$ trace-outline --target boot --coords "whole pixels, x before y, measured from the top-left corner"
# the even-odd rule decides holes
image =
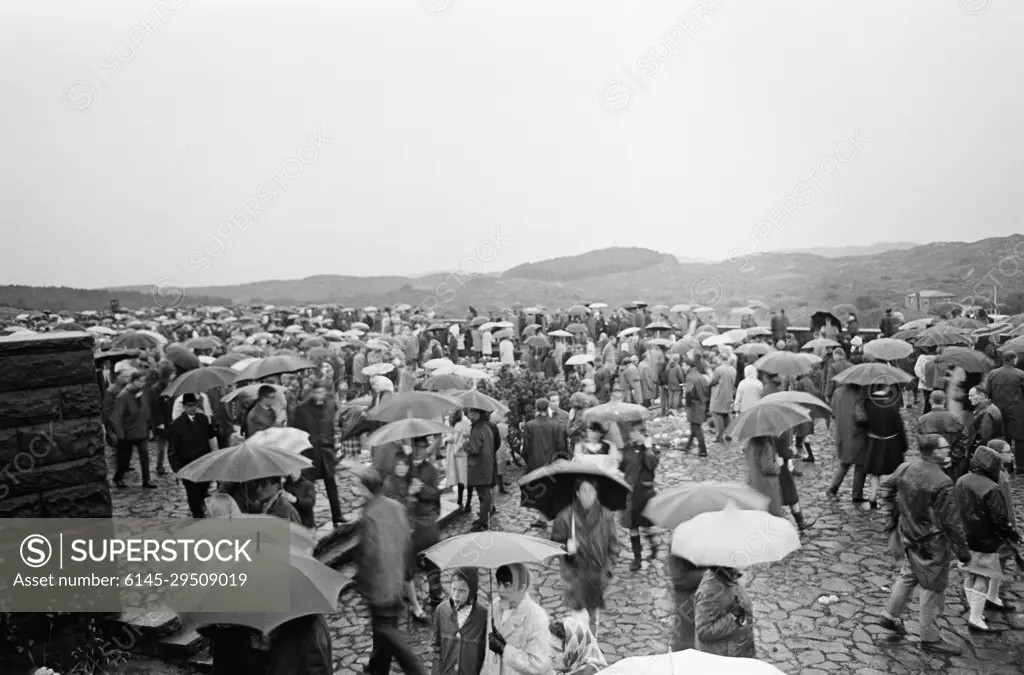
[[[472,513],[471,504],[473,493],[473,487],[468,487],[466,494],[466,502],[463,508],[463,512],[468,514]]]
[[[630,570],[634,572],[639,571],[642,566],[642,550],[641,539],[639,535],[629,537],[633,554],[633,562],[631,563]]]
[[[654,534],[648,534],[647,538],[650,549],[650,554],[648,559],[652,561],[657,560],[658,549],[658,545],[656,537]]]
[[[498,486],[500,494],[508,494],[508,492],[505,485],[504,476],[498,475]]]
[[[803,532],[813,526],[816,521],[813,519],[807,519],[802,512],[793,512],[792,514],[799,530]]]
[[[807,454],[803,459],[804,462],[810,463],[814,463],[815,459],[813,455],[812,448],[810,443],[805,441],[804,446]]]
[[[465,487],[463,484],[458,484],[457,489],[457,505],[461,510],[463,507]]]

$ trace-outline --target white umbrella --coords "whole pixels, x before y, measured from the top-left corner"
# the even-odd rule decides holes
[[[594,361],[593,357],[587,354],[578,354],[570,357],[566,362],[567,365],[580,365]]]
[[[105,335],[110,336],[116,334],[116,331],[108,327],[104,326],[90,326],[85,329],[87,332],[100,335]]]
[[[718,566],[738,568],[746,568],[752,565],[777,561],[801,547],[799,534],[788,520],[774,516],[764,511],[742,510],[732,501],[721,511],[703,513],[679,525],[673,533],[671,553],[688,560],[697,566]]]
[[[298,454],[312,447],[309,433],[296,428],[288,427],[273,427],[256,433],[247,439],[248,444],[263,445],[276,449]]]
[[[250,357],[245,359],[241,360],[230,366],[233,370],[240,372],[245,370],[248,366],[256,362],[260,361],[260,358],[254,357]]]
[[[597,302],[587,305],[591,309],[603,309],[608,307],[609,306],[605,303],[601,302]]]
[[[775,666],[756,659],[720,656],[691,649],[659,655],[637,656],[624,659],[598,672],[597,675],[684,675],[783,675],[787,675]]]
[[[395,369],[394,364],[381,362],[383,363],[372,364],[363,368],[363,373],[368,376],[384,375],[391,372]]]

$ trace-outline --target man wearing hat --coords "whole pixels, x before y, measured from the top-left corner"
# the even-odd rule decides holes
[[[195,394],[187,393],[182,396],[184,412],[172,422],[168,431],[168,462],[175,473],[196,459],[212,451],[217,449],[216,433],[208,417],[198,410],[199,400]],[[209,482],[197,483],[182,479],[192,517],[202,519],[205,515],[205,502],[210,486]]]
[[[523,436],[522,455],[526,463],[526,473],[534,471],[550,463],[558,457],[570,458],[566,430],[558,420],[550,415],[550,400],[541,397],[535,403],[536,416],[524,425]],[[541,529],[546,529],[547,521],[540,514],[532,526]]]

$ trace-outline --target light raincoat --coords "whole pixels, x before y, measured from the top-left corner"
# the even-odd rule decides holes
[[[744,378],[737,387],[734,407],[736,412],[741,414],[747,411],[761,399],[763,385],[759,379],[757,373],[757,369],[752,365],[746,365],[744,371]]]
[[[525,589],[526,593],[517,607],[509,608],[497,598],[492,605],[492,619],[506,642],[503,656],[499,659],[490,651],[485,658],[481,675],[549,675],[551,660],[551,638],[548,615],[529,595],[530,575],[528,568],[522,564],[512,564],[513,580],[517,587]]]

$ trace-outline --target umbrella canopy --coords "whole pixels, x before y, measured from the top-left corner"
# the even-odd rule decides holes
[[[239,380],[257,380],[276,375],[296,372],[308,369],[315,369],[316,365],[304,358],[290,355],[274,355],[249,365],[239,374]]]
[[[913,378],[900,369],[883,363],[875,362],[871,363],[864,363],[848,368],[832,379],[838,385],[850,384],[869,387],[874,386],[884,386],[909,383]]]
[[[220,348],[220,342],[212,338],[206,337],[199,337],[187,340],[184,344],[185,347],[192,350],[214,350]]]
[[[447,374],[431,376],[425,380],[422,386],[424,390],[431,391],[464,390],[469,388],[469,382],[466,380],[455,375]]]
[[[588,327],[582,324],[578,323],[572,323],[567,326],[565,330],[570,333],[588,333]]]
[[[313,359],[332,358],[337,355],[329,348],[321,346],[315,346],[307,351],[307,358]]]
[[[635,327],[630,327],[623,330],[618,333],[619,338],[627,337],[636,333],[640,332],[640,328],[633,326]]]
[[[462,402],[452,397],[433,392],[415,392],[396,393],[370,411],[368,415],[369,419],[377,421],[392,422],[408,418],[436,419],[454,410],[463,408]]]
[[[913,341],[925,329],[918,327],[906,329],[900,330],[893,335],[891,339],[897,339],[907,341]]]
[[[723,510],[732,500],[739,508],[746,509],[767,511],[770,499],[755,489],[743,484],[735,483],[705,482],[686,485],[668,490],[657,495],[648,502],[643,515],[656,525],[666,529],[673,530],[681,524],[703,513]]]
[[[582,305],[574,305],[568,312],[570,316],[587,316],[590,312],[590,308]]]
[[[880,338],[869,341],[864,347],[864,354],[872,358],[883,361],[895,361],[905,358],[913,353],[914,349],[912,345],[904,340],[889,338]]]
[[[274,427],[257,432],[249,437],[246,442],[255,445],[261,445],[291,453],[298,454],[313,447],[312,446],[309,433],[293,427]]]
[[[804,344],[801,348],[803,350],[814,350],[820,348],[824,348],[829,349],[839,347],[840,345],[837,341],[826,338],[815,338]]]
[[[93,333],[99,335],[104,335],[108,336],[115,335],[116,331],[106,326],[98,325],[96,326],[90,326],[85,329],[86,332]]]
[[[188,371],[196,369],[201,365],[195,353],[181,345],[175,344],[165,347],[165,358],[173,364],[178,369],[184,371]]]
[[[810,372],[812,367],[810,362],[804,355],[787,352],[774,352],[763,356],[754,363],[755,368],[767,373],[796,377]]]
[[[693,336],[686,336],[677,341],[669,351],[669,353],[674,353],[684,355],[694,349],[700,349],[700,344]]]
[[[487,317],[475,317],[471,322],[471,326],[475,327],[479,327],[485,324],[489,321]]]
[[[738,354],[757,358],[776,351],[775,348],[763,343],[749,343],[741,345],[733,351]]]
[[[1000,346],[1000,351],[1012,351],[1016,353],[1020,356],[1024,356],[1024,336],[1016,337],[1008,341],[1004,344]]]
[[[956,328],[971,331],[986,327],[988,323],[961,316],[949,320],[939,325],[945,325]]]
[[[548,333],[548,337],[557,338],[572,338],[573,334],[567,331],[561,330],[555,330]]]
[[[806,410],[798,404],[789,402],[766,402],[762,400],[735,419],[729,432],[732,437],[740,441],[761,436],[777,437],[801,423],[809,422],[813,419]]]
[[[607,303],[599,302],[589,303],[589,308],[592,309],[603,309],[608,307]]]
[[[613,665],[598,672],[597,675],[694,675],[727,674],[732,675],[787,675],[782,671],[768,663],[756,659],[721,656],[692,649],[663,654],[639,656],[622,659]]]
[[[553,463],[529,473],[521,478],[518,483],[521,489],[521,505],[539,511],[549,519],[553,519],[575,500],[575,485],[578,480],[584,479],[593,481],[596,487],[600,503],[611,511],[619,511],[628,507],[631,489],[624,479],[608,471],[603,465],[563,460],[558,460]]]
[[[350,329],[355,329],[363,331],[369,331],[370,328],[369,325],[363,322],[355,322],[350,325]]]
[[[689,560],[696,566],[720,566],[745,569],[753,565],[779,561],[800,547],[799,534],[789,521],[758,510],[742,510],[734,503],[729,503],[725,508],[719,511],[700,514],[678,526],[673,533],[671,553]]]
[[[111,341],[111,349],[153,349],[160,345],[159,341],[148,335],[133,331],[118,336]]]
[[[496,568],[508,564],[542,564],[554,556],[567,555],[564,548],[547,540],[516,533],[504,532],[480,532],[451,537],[426,550],[423,554],[442,570],[461,567]]]
[[[633,422],[645,420],[650,417],[650,410],[644,406],[617,401],[612,401],[588,409],[583,412],[583,420],[587,422],[596,421],[605,423],[614,422]]]
[[[760,326],[756,326],[751,328],[746,329],[747,335],[749,337],[754,337],[771,336],[772,334],[771,330],[765,327]]]
[[[424,363],[424,369],[429,370],[435,370],[444,366],[450,366],[455,365],[449,358],[438,358],[434,359],[431,359]]]
[[[672,330],[672,326],[664,322],[660,321],[656,321],[649,324],[645,327],[645,330],[661,331],[662,330]]]
[[[451,433],[455,431],[452,427],[428,419],[414,418],[408,418],[387,424],[379,429],[369,436],[368,441],[371,447],[382,445],[391,442],[399,442],[407,439]]]
[[[239,352],[232,352],[216,358],[211,365],[214,366],[229,368],[235,364],[252,357]]]
[[[566,365],[574,366],[583,364],[593,362],[593,357],[587,354],[577,354],[572,356],[566,361]]]
[[[499,401],[477,390],[475,389],[459,393],[453,396],[461,402],[464,408],[496,412],[500,414],[508,414],[509,408]]]
[[[537,348],[550,348],[551,344],[547,337],[540,335],[532,335],[526,339],[526,345]]]
[[[781,403],[792,403],[805,408],[812,417],[823,418],[828,418],[832,416],[832,411],[831,407],[818,397],[808,393],[799,391],[780,391],[764,396],[760,402]]]
[[[941,324],[924,330],[914,339],[915,345],[919,347],[960,345],[965,346],[971,346],[972,342],[967,332],[950,326],[945,324]]]
[[[1007,321],[989,325],[972,331],[971,335],[976,338],[985,336],[1002,335],[1012,334],[1015,328],[1013,324]]]
[[[237,345],[231,349],[231,353],[240,353],[247,356],[259,358],[263,356],[264,350],[254,345],[249,344]]]
[[[391,363],[382,362],[380,363],[372,364],[363,368],[363,373],[368,376],[385,375],[395,370],[395,366]]]
[[[330,614],[338,611],[338,597],[349,581],[348,577],[307,555],[301,555],[293,549],[290,559],[290,611],[278,613],[258,613],[224,612],[216,610],[227,605],[226,598],[214,589],[205,589],[190,601],[190,607],[197,607],[199,611],[178,613],[182,626],[191,631],[204,626],[221,624],[247,626],[266,634],[294,619],[314,614]]]
[[[201,456],[177,472],[177,477],[195,482],[225,481],[232,482],[242,482],[263,478],[285,476],[312,467],[312,463],[308,458],[265,445],[254,444],[247,441],[240,445],[226,448]]]
[[[326,344],[326,340],[321,337],[309,337],[302,340],[299,348],[307,350],[319,347],[324,347]]]
[[[514,336],[514,331],[510,329],[504,329],[497,331],[493,334],[493,338],[500,340],[503,339],[510,338]]]
[[[965,372],[972,373],[986,373],[994,367],[994,362],[983,353],[972,348],[952,346],[943,350],[943,353],[938,356],[936,360],[955,366],[963,368]]]
[[[238,373],[230,368],[219,366],[209,366],[191,370],[176,378],[161,392],[161,396],[166,396],[172,399],[187,393],[198,394],[234,383]]]
[[[231,367],[232,369],[239,373],[243,371],[251,365],[260,361],[261,359],[254,357],[247,357],[235,363]]]

